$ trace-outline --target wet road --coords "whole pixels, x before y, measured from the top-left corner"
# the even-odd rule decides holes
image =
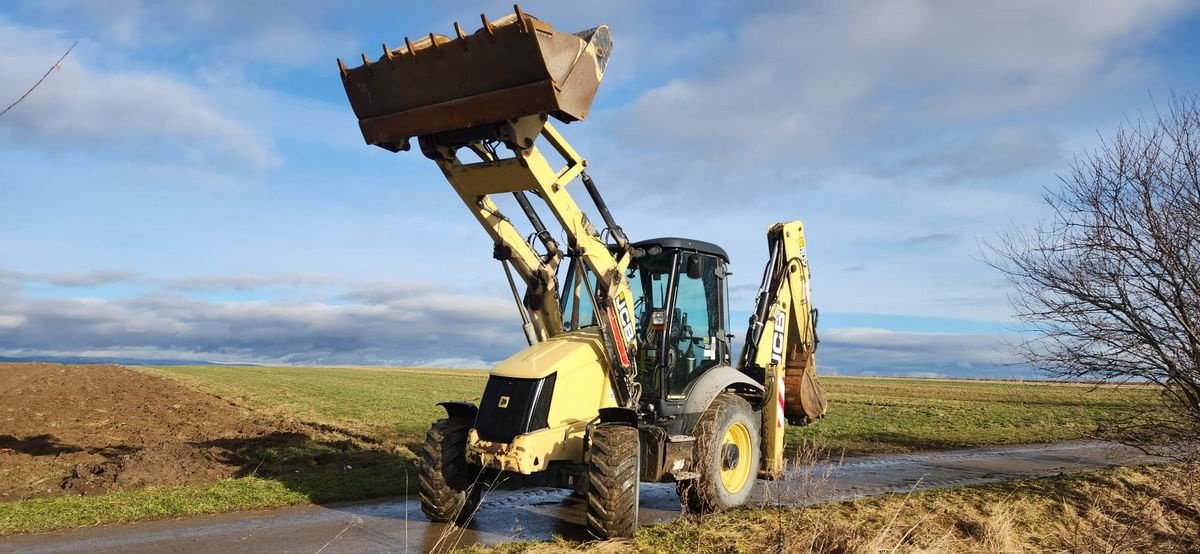
[[[549,538],[556,534],[569,538],[583,538],[583,502],[560,489],[534,489],[493,493],[486,498],[474,521],[465,529],[427,522],[415,498],[326,506],[308,506],[79,529],[45,534],[0,538],[0,552],[170,552],[177,554],[197,552],[423,552],[473,544]],[[997,447],[926,453],[848,458],[839,463],[820,463],[790,472],[787,479],[773,482],[759,481],[756,493],[758,503],[802,505],[896,492],[991,482],[1023,477],[1032,477],[1157,461],[1133,449],[1088,440],[1055,444]],[[672,484],[643,484],[641,492],[643,526],[679,518],[679,503]]]

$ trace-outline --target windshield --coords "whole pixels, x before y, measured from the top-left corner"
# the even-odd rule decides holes
[[[666,327],[667,321],[655,321],[651,314],[658,313],[660,317],[665,313],[671,287],[672,270],[675,264],[675,252],[660,252],[653,254],[644,254],[634,259],[626,274],[635,300],[634,316],[638,324],[637,328],[639,345],[639,366],[644,369],[638,373],[638,380],[642,386],[644,395],[657,396],[658,383],[657,372],[650,370],[658,361],[663,332]]]
[[[633,316],[636,322],[638,349],[638,379],[646,396],[657,396],[660,387],[664,387],[667,399],[680,399],[688,385],[701,374],[719,363],[727,349],[723,335],[723,313],[720,302],[722,284],[718,276],[719,260],[709,254],[659,250],[653,253],[646,251],[633,259],[625,274],[634,300]],[[597,276],[577,258],[572,258],[562,288],[563,325],[566,332],[597,325],[592,296],[597,291]]]
[[[648,333],[662,328],[653,329],[648,314],[655,310],[664,310],[671,271],[674,261],[674,253],[660,253],[656,255],[644,255],[634,259],[626,273],[634,300],[634,317],[637,324],[637,338],[639,343],[646,344]],[[562,285],[561,301],[564,330],[568,331],[596,325],[593,303],[589,297],[589,286],[591,294],[595,294],[599,281],[594,272],[577,258],[572,258]],[[581,278],[586,277],[586,284]]]
[[[647,254],[635,259],[626,273],[635,301],[634,317],[638,323],[639,342],[645,344],[648,337],[647,333],[653,330],[656,322],[649,321],[649,314],[656,310],[665,310],[670,281],[670,277],[674,259],[674,253],[661,253],[656,255]]]

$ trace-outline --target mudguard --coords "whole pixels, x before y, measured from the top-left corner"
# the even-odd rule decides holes
[[[764,386],[743,373],[727,365],[713,367],[691,383],[687,389],[683,412],[686,418],[695,421],[700,413],[704,412],[716,397],[720,393],[731,389],[747,400],[756,409],[761,408],[764,396]],[[691,430],[689,425],[687,431]]]
[[[472,403],[457,401],[444,401],[437,404],[446,410],[447,414],[450,419],[468,419],[474,423],[478,413],[478,407]]]

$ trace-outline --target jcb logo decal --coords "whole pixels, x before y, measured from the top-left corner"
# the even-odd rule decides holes
[[[633,323],[628,307],[623,295],[617,295],[616,302],[621,334],[624,341],[627,342],[631,341],[634,334]]]
[[[778,310],[774,317],[771,362],[773,364],[778,364],[782,362],[784,345],[784,329],[786,322],[785,314],[782,310]]]

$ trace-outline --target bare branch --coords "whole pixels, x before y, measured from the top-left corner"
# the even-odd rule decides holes
[[[2,111],[0,111],[0,116],[7,114],[10,110],[22,101],[38,87],[42,84],[49,75],[57,68],[59,68],[61,63],[78,43],[77,39],[58,60],[53,64],[50,67],[39,80],[15,101],[8,106]]]
[[[1069,173],[1060,177],[1061,188],[1047,191],[1043,199],[1051,209],[1050,219],[1031,229],[1017,229],[1001,235],[995,243],[985,243],[988,263],[1005,274],[1014,286],[1013,305],[1028,334],[1017,348],[1029,363],[1057,377],[1126,382],[1130,380],[1157,384],[1171,412],[1144,417],[1137,425],[1193,440],[1200,436],[1200,95],[1173,96],[1165,111],[1155,111],[1152,117],[1130,120],[1111,137],[1102,137],[1097,149],[1077,155]]]

